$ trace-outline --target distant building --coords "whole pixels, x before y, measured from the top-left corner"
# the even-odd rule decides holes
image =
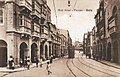
[[[66,47],[66,37],[62,34],[60,34],[61,40],[61,54],[62,54],[66,53],[66,49],[65,51]]]
[[[97,27],[95,25],[92,30],[92,35],[93,39],[92,37],[93,42],[91,43],[93,43],[92,50],[93,48],[93,52],[94,60],[97,54],[98,54],[97,49],[97,41],[98,37],[96,36],[97,32]]]
[[[81,42],[77,41],[75,41],[74,44],[75,50],[82,51],[83,51],[83,44]]]
[[[69,34],[69,31],[64,29],[59,29],[60,34],[62,34],[66,37],[65,42],[65,48],[64,53],[67,54],[68,54],[69,51],[71,51],[72,44],[72,40]]]
[[[86,54],[87,50],[86,52],[87,48],[87,33],[84,33],[83,40],[83,53]]]

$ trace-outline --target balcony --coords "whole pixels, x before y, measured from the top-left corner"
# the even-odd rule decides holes
[[[39,12],[35,10],[32,14],[33,15],[37,15],[35,16],[40,17],[40,13]]]
[[[108,30],[110,34],[110,35],[114,33],[116,33],[116,22],[115,24],[116,20],[114,16],[111,16],[108,21],[109,27],[108,25]]]
[[[116,32],[116,26],[111,26],[113,27],[109,28],[109,33],[112,34]]]
[[[44,33],[41,33],[41,39],[48,39],[48,35]]]
[[[33,8],[33,12],[35,16],[36,14],[39,18],[41,11],[41,7],[39,3],[37,2],[36,2],[32,5],[35,6]]]
[[[40,37],[40,33],[34,31],[33,33],[32,31],[32,36],[35,37],[39,38]]]
[[[28,28],[24,26],[20,26],[20,33],[24,34],[31,35],[31,30]]]
[[[32,0],[19,0],[19,6],[23,6],[27,7],[31,12],[32,10]]]
[[[41,17],[45,19],[47,18],[46,15],[47,14],[41,13]]]

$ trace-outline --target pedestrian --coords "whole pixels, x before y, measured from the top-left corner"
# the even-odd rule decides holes
[[[86,59],[88,55],[88,54],[87,52],[86,55]]]
[[[47,75],[52,74],[51,69],[51,65],[48,61],[47,63],[47,65],[46,69],[48,73],[49,74]]]
[[[11,57],[10,55],[9,64],[9,69],[12,69],[13,59],[12,55]]]
[[[42,63],[42,58],[40,58],[40,66],[41,68],[43,64]]]
[[[30,65],[30,57],[28,55],[27,62],[27,68],[29,71]]]
[[[21,68],[22,66],[23,68],[23,61],[24,60],[20,59],[20,64],[19,62]]]
[[[96,56],[96,60],[98,61],[99,57],[98,53]]]
[[[38,64],[39,62],[38,57],[35,57],[36,68],[37,66],[38,68]]]
[[[27,56],[25,56],[24,65],[25,69],[27,66]]]
[[[14,57],[12,60],[12,70],[16,69],[15,68]]]
[[[53,56],[51,54],[50,61],[50,65],[53,61]]]

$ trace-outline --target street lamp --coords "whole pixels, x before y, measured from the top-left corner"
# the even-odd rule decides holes
[[[68,0],[68,5],[70,8],[70,0]]]

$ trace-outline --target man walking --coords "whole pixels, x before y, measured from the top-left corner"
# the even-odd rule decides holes
[[[51,66],[50,62],[47,62],[47,66],[46,69],[48,73],[48,75],[53,73],[51,71]]]

